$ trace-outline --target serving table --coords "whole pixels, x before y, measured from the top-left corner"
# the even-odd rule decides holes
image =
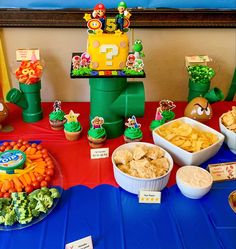
[[[0,141],[9,141],[21,139],[41,142],[51,153],[60,167],[63,177],[63,191],[61,199],[53,211],[44,219],[36,224],[24,229],[12,231],[0,231],[0,249],[64,249],[66,244],[91,235],[94,249],[236,249],[236,215],[231,209],[228,203],[228,196],[236,187],[236,181],[214,183],[210,192],[200,200],[194,200],[183,197],[175,183],[175,175],[179,166],[175,164],[167,187],[162,192],[162,199],[161,204],[139,204],[137,196],[129,193],[119,187],[115,181],[110,157],[101,159],[90,159],[90,149],[87,138],[87,131],[89,127],[90,104],[86,102],[64,102],[61,109],[67,113],[71,110],[80,114],[79,121],[83,128],[82,136],[79,140],[71,142],[66,140],[63,131],[55,131],[51,130],[48,120],[49,113],[53,110],[53,103],[42,103],[44,117],[41,121],[34,123],[23,123],[20,108],[12,104],[8,104],[9,110],[9,116],[3,125],[13,125],[14,131],[7,133],[0,132]],[[143,118],[138,118],[138,122],[142,124],[143,142],[153,142],[149,126],[154,118],[158,102],[146,102],[145,107],[145,114]],[[219,131],[218,120],[221,114],[231,109],[235,102],[220,102],[212,104],[213,112],[213,118],[206,124]],[[218,153],[202,165],[205,169],[209,163],[236,161],[236,155],[229,151],[228,147],[224,144]],[[104,147],[109,148],[110,156],[116,147],[124,143],[123,136],[112,139],[108,139]],[[176,102],[176,117],[182,117],[187,102]]]

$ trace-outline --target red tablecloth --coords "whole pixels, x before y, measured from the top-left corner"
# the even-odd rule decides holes
[[[83,128],[82,137],[77,141],[72,142],[66,140],[63,131],[53,131],[50,127],[48,120],[49,114],[52,111],[53,103],[42,103],[44,117],[41,121],[34,123],[26,123],[22,120],[20,108],[12,104],[8,104],[9,110],[9,117],[4,123],[4,125],[9,124],[14,127],[14,131],[7,133],[0,132],[0,140],[16,140],[20,139],[29,140],[40,140],[55,158],[59,165],[62,171],[64,183],[63,186],[66,189],[72,186],[79,185],[84,185],[92,188],[101,184],[110,184],[117,187],[113,174],[112,164],[110,158],[100,159],[90,159],[90,147],[87,140],[87,132],[89,128],[89,112],[90,106],[88,102],[64,102],[62,105],[62,109],[67,113],[71,110],[77,113],[80,113],[79,120]],[[142,124],[143,138],[143,142],[153,142],[151,132],[149,129],[150,122],[154,119],[156,110],[158,106],[158,102],[147,102],[145,105],[145,114],[143,118],[138,118],[138,122]],[[218,120],[220,115],[224,112],[228,111],[236,102],[219,102],[212,105],[213,111],[213,118],[206,124],[219,131]],[[113,139],[108,139],[104,147],[108,147],[111,155],[114,149],[118,146],[124,143],[123,136]],[[183,116],[184,110],[186,103],[184,102],[176,102],[176,109],[174,109],[177,118]],[[179,166],[175,165],[168,184],[169,187],[175,183],[175,173]]]

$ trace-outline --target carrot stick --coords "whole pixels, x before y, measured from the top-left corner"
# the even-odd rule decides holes
[[[31,183],[31,179],[29,175],[27,174],[29,173],[26,173],[23,175],[25,179],[27,184],[30,185]]]
[[[23,185],[25,188],[27,185],[27,183],[24,177],[23,176],[22,174],[20,177],[19,175],[19,179],[20,181]]]
[[[31,154],[27,156],[29,157],[28,158],[32,160],[42,158],[42,154],[32,154],[34,155]]]
[[[34,171],[43,175],[45,172],[45,167],[35,167]]]
[[[13,180],[14,184],[16,189],[18,189],[22,188],[22,185],[18,178],[19,177],[14,177]]]
[[[33,172],[29,172],[29,176],[30,176],[32,182],[36,181],[36,178]]]
[[[37,148],[32,148],[31,146],[30,155],[34,155],[37,151]]]
[[[18,149],[24,152],[26,150],[26,146],[24,145],[23,145]]]
[[[26,154],[29,155],[31,150],[31,147],[28,147],[25,151]]]
[[[3,186],[6,191],[7,191],[11,188],[11,184],[9,180],[5,179],[7,180],[4,180],[2,188]]]

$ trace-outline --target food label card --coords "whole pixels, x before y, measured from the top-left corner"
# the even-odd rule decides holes
[[[40,54],[39,49],[19,49],[17,50],[16,51],[16,59],[18,62],[23,61],[28,61],[32,60],[33,55],[34,56],[36,60],[40,60]]]
[[[218,181],[231,180],[236,179],[236,162],[228,162],[226,163],[214,164],[210,164],[208,165],[208,169],[213,178],[213,181]]]
[[[186,67],[194,65],[207,65],[208,62],[212,61],[212,60],[209,56],[205,55],[197,55],[193,56],[186,56],[185,59],[185,63]]]
[[[93,249],[92,240],[91,236],[90,236],[83,238],[79,240],[66,244],[65,249]]]
[[[141,190],[139,193],[139,203],[150,203],[152,204],[157,203],[161,203],[161,192],[157,191],[147,191]]]
[[[92,149],[90,150],[91,158],[92,159],[106,158],[109,157],[109,148],[101,148],[97,149]]]

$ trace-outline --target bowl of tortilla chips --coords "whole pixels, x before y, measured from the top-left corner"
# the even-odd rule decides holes
[[[236,154],[236,106],[233,106],[231,110],[223,114],[222,115],[219,119],[219,125],[221,133],[225,136],[225,142],[228,146],[231,151],[235,154]]]
[[[188,165],[199,165],[215,155],[219,150],[223,143],[224,139],[224,135],[217,131],[211,128],[206,125],[187,117],[182,117],[169,122],[153,130],[153,137],[154,143],[168,151],[172,156],[174,160],[179,166]]]

